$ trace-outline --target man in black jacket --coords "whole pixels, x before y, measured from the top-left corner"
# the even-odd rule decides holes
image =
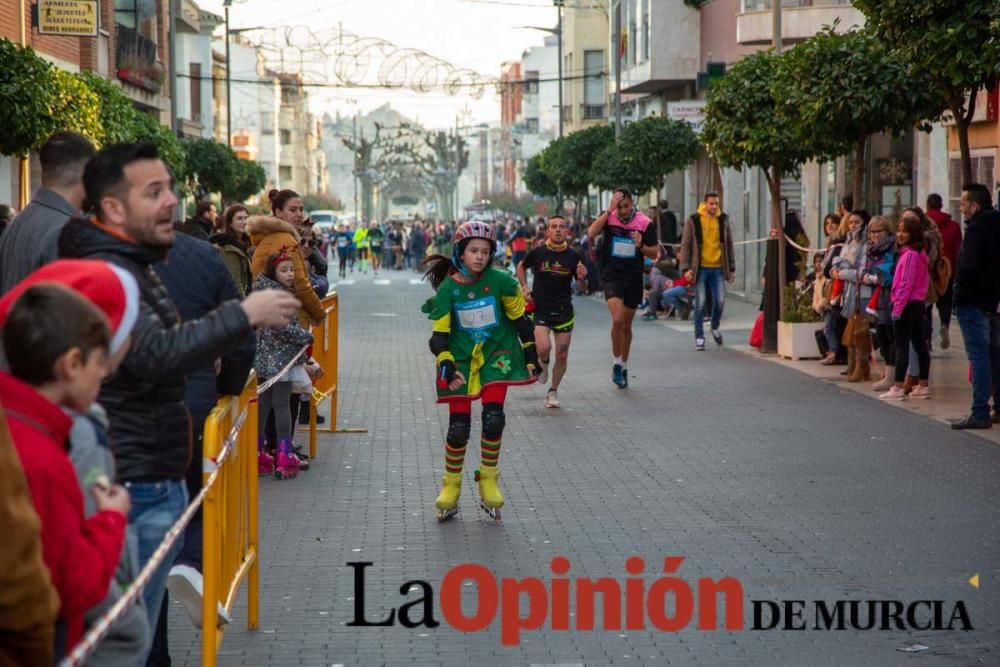
[[[131,272],[139,282],[141,298],[140,313],[131,337],[131,346],[119,369],[105,381],[99,399],[110,419],[109,433],[120,479],[133,497],[129,521],[138,535],[140,566],[144,566],[189,502],[184,482],[191,456],[191,421],[184,402],[185,376],[242,345],[255,326],[279,326],[296,313],[300,302],[282,290],[255,292],[244,301],[229,301],[199,319],[180,323],[175,305],[151,266],[165,259],[176,237],[172,222],[177,201],[172,191],[173,177],[151,144],[132,144],[107,147],[87,163],[83,177],[87,200],[96,213],[96,218],[72,218],[63,228],[58,245],[61,257],[104,259]],[[143,592],[151,627],[156,626],[168,571],[183,541],[178,540]]]
[[[993,208],[989,190],[979,183],[963,186],[960,203],[960,208],[967,225],[955,277],[954,296],[957,317],[972,370],[973,400],[970,415],[951,424],[953,429],[989,429],[993,423],[1000,423],[1000,315],[997,310],[1000,298],[1000,213]],[[989,401],[992,393],[994,414],[991,420]]]
[[[181,228],[181,232],[199,239],[207,241],[214,232],[214,226],[218,215],[215,205],[208,201],[199,201],[196,206],[195,216],[184,223]]]

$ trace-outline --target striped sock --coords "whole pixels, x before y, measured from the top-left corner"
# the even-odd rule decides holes
[[[497,467],[501,446],[501,440],[499,439],[492,441],[483,436],[481,439],[481,466]]]
[[[461,473],[463,467],[466,448],[465,444],[460,447],[454,447],[446,443],[446,463],[445,468],[448,473]]]

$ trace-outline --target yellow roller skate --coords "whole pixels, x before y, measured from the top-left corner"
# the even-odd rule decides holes
[[[442,482],[442,488],[435,502],[437,509],[437,518],[439,522],[443,522],[453,517],[458,511],[458,501],[461,493],[462,477],[462,472],[447,472],[443,475]]]
[[[498,486],[497,481],[499,474],[498,468],[494,466],[484,466],[475,472],[475,478],[479,485],[480,497],[481,497],[480,506],[495,522],[500,523],[501,519],[500,509],[504,503],[504,498]]]

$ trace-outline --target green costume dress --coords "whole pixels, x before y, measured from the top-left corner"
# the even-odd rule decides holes
[[[466,384],[454,391],[438,388],[438,403],[444,403],[458,399],[465,400],[478,398],[485,387],[493,385],[520,385],[533,383],[535,379],[526,366],[523,348],[513,322],[524,315],[525,302],[517,280],[507,272],[491,267],[485,270],[479,280],[471,284],[461,284],[451,274],[440,285],[435,296],[428,300],[421,309],[434,322],[432,330],[449,334],[449,349],[438,355],[437,362],[450,358],[466,379]]]

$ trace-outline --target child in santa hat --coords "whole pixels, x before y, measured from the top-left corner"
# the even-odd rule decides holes
[[[60,619],[66,624],[65,644],[56,649],[69,650],[84,630],[84,614],[106,598],[121,557],[130,502],[126,489],[110,482],[114,470],[96,473],[89,479],[78,478],[64,447],[73,421],[68,412],[84,413],[95,402],[103,378],[116,367],[127,351],[129,335],[139,313],[139,291],[134,276],[105,262],[84,260],[63,260],[34,272],[0,300],[0,322],[10,373],[0,373],[0,401],[7,407],[9,427],[42,525],[43,556],[60,599]],[[149,625],[131,622],[128,633],[129,654],[141,661],[148,648]],[[86,512],[81,485],[94,497],[92,512]]]

